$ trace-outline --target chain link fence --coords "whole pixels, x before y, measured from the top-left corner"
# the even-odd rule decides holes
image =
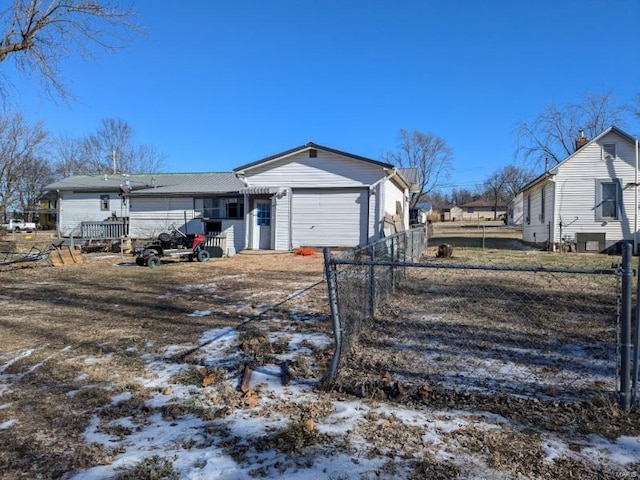
[[[384,385],[388,394],[407,385],[413,385],[413,396],[425,391],[463,392],[488,396],[499,395],[566,401],[587,401],[618,393],[626,409],[637,388],[637,359],[633,368],[631,358],[637,356],[637,347],[631,348],[631,256],[613,268],[589,269],[533,266],[456,263],[455,259],[425,258],[426,240],[423,228],[388,237],[368,246],[333,256],[325,249],[325,262],[336,344],[334,355],[327,378],[329,384],[364,394],[375,385]]]

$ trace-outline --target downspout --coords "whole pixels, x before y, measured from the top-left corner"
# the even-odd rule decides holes
[[[386,179],[390,179],[397,175],[398,172],[396,168],[394,167],[391,172],[393,172],[391,174],[382,178],[381,178],[369,186],[369,189],[372,190],[379,184],[385,180]],[[390,170],[384,168],[385,174]]]
[[[638,239],[637,240],[638,234],[638,188],[639,166],[638,149],[639,145],[636,137],[635,146],[635,182],[634,180],[635,190],[634,227],[634,238],[633,236],[634,246],[633,250],[634,254],[638,253],[637,247]]]

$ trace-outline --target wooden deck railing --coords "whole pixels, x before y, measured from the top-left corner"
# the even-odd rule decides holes
[[[116,220],[112,221],[85,221],[81,222],[81,228],[78,236],[83,239],[103,239],[107,240],[112,239],[118,239],[128,234],[129,228],[128,222],[123,220]]]

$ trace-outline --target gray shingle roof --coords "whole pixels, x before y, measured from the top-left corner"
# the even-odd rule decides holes
[[[419,180],[418,168],[412,167],[410,168],[399,168],[397,169],[404,179],[410,184],[417,184]]]
[[[246,185],[232,172],[218,172],[204,173],[167,173],[132,175],[125,177],[121,175],[98,175],[94,176],[84,175],[69,177],[57,182],[47,185],[44,189],[51,190],[96,192],[103,191],[117,191],[122,183],[128,178],[131,189],[130,196],[164,195],[168,194],[181,195],[224,193],[237,192]]]

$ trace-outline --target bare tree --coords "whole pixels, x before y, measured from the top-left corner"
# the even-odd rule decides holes
[[[103,0],[12,0],[0,12],[0,63],[12,58],[18,71],[28,76],[36,73],[39,77],[42,85],[49,94],[56,93],[63,99],[70,99],[71,95],[60,75],[61,61],[76,53],[85,58],[91,57],[99,50],[111,50],[126,44],[132,33],[137,31],[138,27],[132,23],[133,11],[129,8],[121,7],[117,1]],[[3,79],[0,93],[6,94],[7,79]]]
[[[491,174],[485,181],[483,185],[484,190],[483,195],[487,200],[493,202],[494,210],[494,220],[496,217],[499,205],[505,205],[515,197],[522,188],[535,177],[533,170],[513,165],[508,165]]]
[[[32,188],[25,185],[30,171],[37,165],[41,165],[45,156],[47,145],[48,133],[41,122],[30,124],[25,118],[23,114],[18,112],[10,115],[0,116],[0,212],[6,217],[7,212],[10,208],[17,209],[20,205],[20,195],[23,188]]]
[[[66,135],[61,135],[52,141],[52,148],[54,160],[52,167],[53,171],[54,179],[63,179],[74,175],[87,173],[87,169],[83,166],[81,150],[81,142],[79,139],[70,137]]]
[[[575,151],[575,138],[582,129],[588,138],[593,138],[612,125],[624,126],[623,113],[623,107],[615,104],[611,93],[598,94],[594,93],[585,93],[577,103],[568,103],[562,106],[550,105],[544,108],[532,122],[523,122],[517,127],[518,141],[517,153],[537,165],[549,162],[558,163]]]
[[[504,179],[506,198],[508,202],[517,195],[523,187],[534,179],[536,175],[533,169],[526,167],[521,167],[511,164],[504,167],[499,171]]]
[[[494,209],[494,221],[497,217],[497,212],[499,204],[506,204],[506,177],[500,172],[495,172],[486,179],[484,183],[485,195],[493,204]]]
[[[625,108],[626,110],[632,114],[635,119],[640,120],[640,93],[634,96],[631,104],[628,104]]]
[[[454,205],[459,206],[472,201],[479,199],[480,195],[468,189],[462,188],[458,189],[454,187],[451,191],[451,203]]]
[[[399,129],[399,143],[396,150],[385,154],[387,161],[401,167],[417,169],[419,192],[412,200],[411,208],[424,196],[439,186],[441,181],[449,177],[451,168],[452,151],[444,139],[430,132],[422,132],[416,129],[412,130]]]
[[[27,221],[34,221],[45,186],[49,183],[53,181],[53,172],[49,163],[44,157],[37,156],[28,160],[25,164],[17,183],[17,205]]]
[[[62,177],[80,174],[91,174],[116,173],[123,174],[146,173],[155,173],[163,170],[166,157],[156,147],[137,143],[135,139],[135,131],[132,126],[122,119],[105,118],[94,133],[89,134],[79,139],[74,139],[67,137],[60,137],[56,142],[55,147],[57,160],[54,166],[57,176]]]

